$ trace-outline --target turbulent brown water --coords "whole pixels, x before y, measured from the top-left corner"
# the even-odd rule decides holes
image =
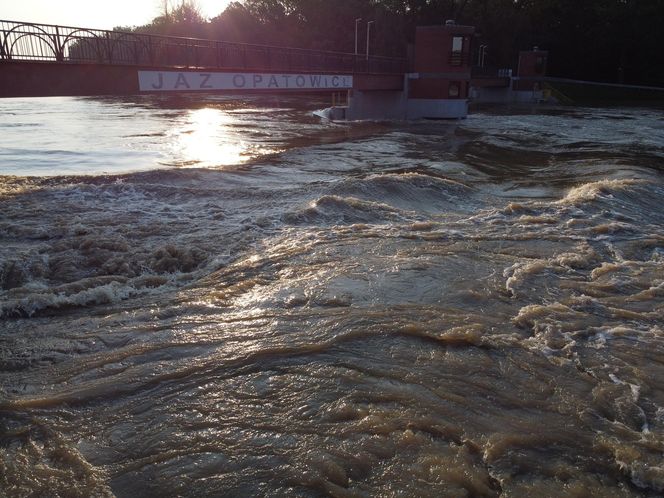
[[[464,122],[323,123],[294,100],[157,99],[2,101],[0,169],[0,185],[0,496],[412,496],[597,497],[662,496],[664,486],[664,111],[639,109],[505,108],[478,110]]]

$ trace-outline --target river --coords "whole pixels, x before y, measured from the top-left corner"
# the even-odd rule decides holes
[[[0,102],[0,441],[0,496],[86,496],[509,497],[660,497],[664,491],[664,110],[639,108],[479,107],[464,121],[328,123],[313,115],[326,101],[282,97],[179,97],[9,99]]]

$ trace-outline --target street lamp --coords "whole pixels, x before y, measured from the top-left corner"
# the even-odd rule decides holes
[[[488,45],[484,44],[483,44],[479,46],[478,59],[478,66],[483,68],[485,66],[486,52]]]
[[[371,26],[376,22],[374,21],[368,21],[367,24],[367,31],[366,50],[366,59],[368,62],[369,58],[369,47]]]
[[[359,24],[362,20],[361,18],[357,18],[356,20],[355,18],[355,54],[357,57],[358,53],[358,28]]]

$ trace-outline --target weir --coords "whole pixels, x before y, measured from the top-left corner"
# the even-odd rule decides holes
[[[538,52],[527,56],[520,68],[531,72],[520,81],[494,75],[473,78],[471,65],[474,28],[449,21],[443,26],[418,27],[411,59],[385,57],[211,40],[8,21],[0,21],[0,97],[132,95],[146,93],[199,92],[242,93],[330,93],[347,92],[347,105],[334,107],[326,111],[331,119],[435,119],[462,118],[467,115],[469,99],[506,101],[521,93],[525,99],[538,100],[544,74],[533,69],[545,67],[546,52]]]

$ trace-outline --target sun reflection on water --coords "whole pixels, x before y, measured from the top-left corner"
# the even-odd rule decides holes
[[[242,130],[247,124],[238,116],[217,108],[204,108],[189,111],[179,126],[172,131],[172,145],[177,167],[199,167],[212,168],[244,163],[258,156],[274,152],[246,138]]]

